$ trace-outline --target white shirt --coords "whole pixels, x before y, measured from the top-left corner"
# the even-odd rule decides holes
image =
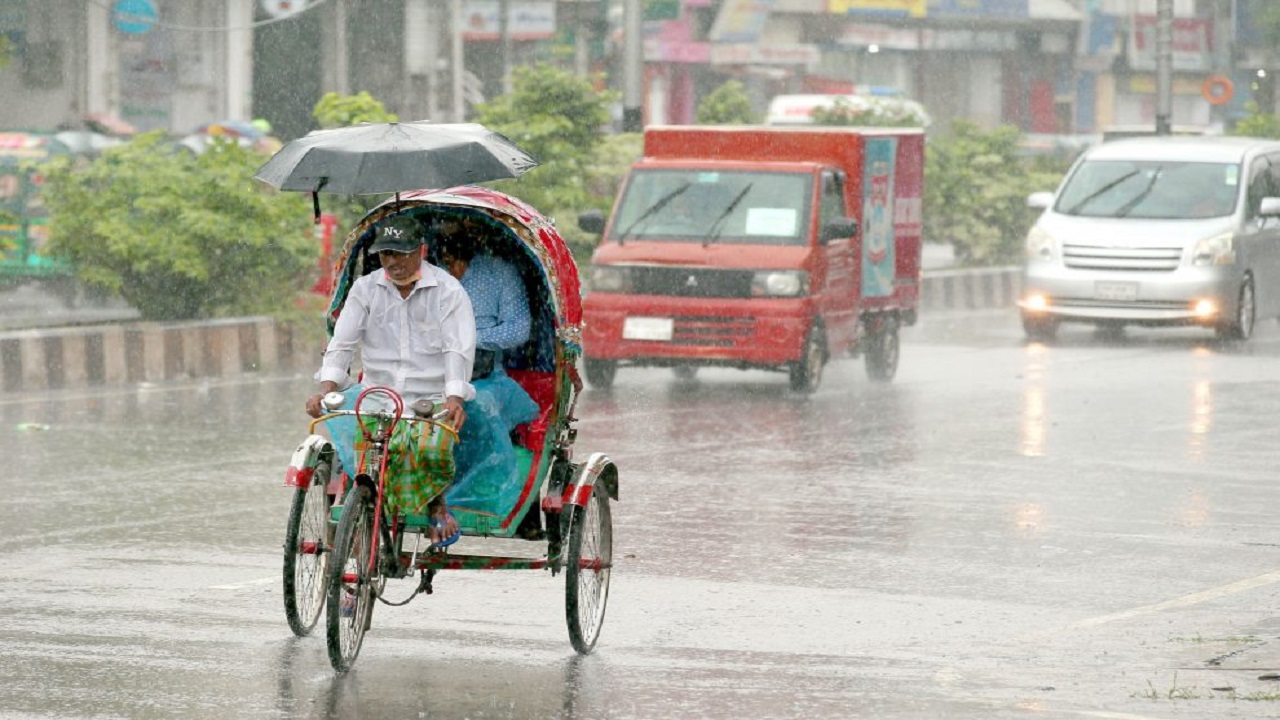
[[[469,381],[475,354],[476,332],[472,305],[460,283],[443,269],[423,262],[421,276],[406,299],[381,269],[356,279],[339,316],[317,377],[321,381],[333,381],[341,388],[349,384],[349,371],[356,349],[360,347],[365,386],[381,385],[390,387],[401,393],[407,406],[417,399],[425,397],[438,401],[449,395],[472,400],[476,393]]]

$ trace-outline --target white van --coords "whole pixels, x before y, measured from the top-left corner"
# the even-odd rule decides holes
[[[1280,316],[1280,142],[1253,138],[1164,136],[1106,142],[1087,151],[1074,164],[1056,193],[1032,193],[1027,205],[1044,210],[1027,236],[1022,295],[1018,303],[1026,336],[1038,340],[1051,339],[1061,322],[1080,322],[1115,328],[1127,325],[1194,325],[1214,329],[1222,339],[1246,340],[1251,336],[1256,318]]]
[[[921,104],[901,96],[890,95],[836,94],[789,94],[775,96],[768,106],[765,124],[773,126],[814,125],[813,113],[819,109],[831,110],[843,104],[854,112],[869,113],[871,118],[879,117],[880,121],[867,122],[867,126],[906,126],[927,127],[930,123],[930,118]]]

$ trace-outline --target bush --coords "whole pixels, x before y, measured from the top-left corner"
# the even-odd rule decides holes
[[[704,97],[697,107],[696,116],[696,123],[700,125],[744,125],[757,123],[758,119],[752,108],[750,99],[743,84],[736,80],[729,80]]]
[[[1018,155],[1019,130],[1008,125],[985,133],[976,124],[966,121],[954,121],[950,136],[930,138],[926,152],[925,195],[923,214],[924,238],[932,242],[951,243],[958,261],[966,265],[995,265],[1021,262],[1024,237],[1036,217],[1026,206],[1026,195],[1036,190],[1056,188],[1065,168],[1064,162],[1030,161]]]
[[[1280,117],[1274,114],[1263,113],[1256,102],[1250,101],[1246,105],[1247,116],[1239,120],[1231,130],[1229,134],[1239,136],[1275,139],[1280,139]]]
[[[174,147],[156,131],[109,150],[86,166],[59,159],[46,165],[43,193],[50,215],[50,253],[72,262],[80,279],[90,286],[117,292],[148,320],[169,320],[275,312],[289,307],[310,278],[318,258],[318,243],[309,237],[310,209],[302,194],[265,194],[251,179],[265,158],[230,141],[218,141],[198,157]]]

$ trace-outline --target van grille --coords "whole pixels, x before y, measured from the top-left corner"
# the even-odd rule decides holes
[[[1068,268],[1098,270],[1166,272],[1176,270],[1181,261],[1182,249],[1178,247],[1146,248],[1121,248],[1076,244],[1065,244],[1063,248],[1064,263]]]
[[[647,266],[631,266],[629,270],[632,283],[632,292],[639,294],[684,297],[717,298],[742,298],[751,297],[753,271],[681,267]]]
[[[707,347],[732,347],[738,342],[752,339],[755,334],[754,320],[748,317],[690,316],[676,316],[674,320],[674,325],[672,343],[681,345]]]

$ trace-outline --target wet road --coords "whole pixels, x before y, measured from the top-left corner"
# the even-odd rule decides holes
[[[61,395],[0,397],[3,515],[0,521],[0,716],[207,718],[1211,718],[1280,716],[1280,681],[1258,679],[1280,671],[1280,523],[1274,512],[1280,451],[1280,329],[1269,322],[1248,347],[1223,350],[1198,331],[1132,331],[1118,339],[1066,327],[1054,346],[1025,345],[1012,314],[931,316],[904,336],[903,364],[893,385],[872,386],[857,359],[830,365],[821,392],[808,399],[789,396],[784,375],[715,370],[683,384],[663,370],[620,370],[614,392],[583,395],[578,453],[606,450],[620,466],[622,501],[614,506],[615,566],[608,613],[596,655],[577,659],[566,638],[562,580],[540,572],[444,573],[433,594],[402,608],[380,607],[354,672],[335,677],[326,659],[322,633],[294,640],[281,611],[280,549],[290,495],[280,482],[289,454],[306,429],[300,405],[312,384],[302,376]]]

